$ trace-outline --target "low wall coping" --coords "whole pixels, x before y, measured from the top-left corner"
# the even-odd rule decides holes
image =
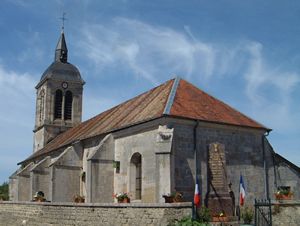
[[[37,202],[23,201],[19,202],[7,201],[0,201],[0,204],[17,205],[30,205],[51,206],[57,206],[72,207],[76,207],[97,208],[192,208],[192,203],[190,202],[169,203],[80,203],[60,202]]]
[[[289,206],[300,206],[300,200],[272,200],[271,204],[274,205]]]

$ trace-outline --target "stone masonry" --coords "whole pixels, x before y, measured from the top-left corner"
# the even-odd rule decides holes
[[[114,225],[127,226],[161,226],[166,225],[176,219],[180,219],[185,216],[191,215],[191,203],[159,204],[140,204],[136,203],[128,204],[78,204],[76,205],[68,203],[39,203],[25,202],[21,203],[3,202],[0,205],[0,226],[18,226],[22,225],[33,226],[48,226],[61,225],[65,226],[69,225],[78,226],[86,225],[84,226],[105,225],[110,226]]]
[[[300,202],[298,201],[286,201],[283,203],[284,202],[278,203],[273,203],[272,210],[272,225],[275,226],[298,226],[300,223]]]

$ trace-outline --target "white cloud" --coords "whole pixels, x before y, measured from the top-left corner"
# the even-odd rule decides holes
[[[135,20],[131,20],[123,18],[116,18],[110,26],[95,25],[85,24],[81,30],[82,34],[81,40],[77,45],[81,50],[96,66],[99,69],[108,65],[115,65],[125,67],[133,72],[137,76],[143,77],[155,85],[159,83],[161,76],[167,77],[171,74],[184,74],[188,77],[192,75],[196,71],[206,77],[211,77],[214,67],[214,51],[210,45],[202,42],[191,42],[187,36],[168,28],[152,26]]]
[[[247,46],[250,56],[250,60],[248,65],[248,69],[245,74],[244,77],[246,81],[246,93],[248,98],[250,99],[252,108],[262,120],[280,129],[292,128],[296,118],[293,118],[291,110],[292,106],[292,96],[291,94],[300,81],[300,75],[294,72],[287,72],[282,70],[276,66],[271,67],[265,60],[262,53],[263,47],[260,43],[251,43]]]
[[[244,97],[234,97],[245,99],[241,102],[248,102],[247,107],[236,106],[242,111],[273,128],[280,129],[292,125],[292,118],[285,124],[280,122],[279,118],[289,119],[291,112],[292,92],[299,83],[299,73],[282,71],[279,65],[274,66],[267,61],[263,54],[263,45],[259,42],[244,40],[237,41],[234,46],[217,43],[203,42],[194,35],[188,25],[184,27],[184,33],[165,27],[155,26],[135,20],[123,18],[116,18],[109,25],[89,24],[82,25],[79,41],[77,45],[81,53],[91,61],[98,71],[106,67],[127,69],[134,75],[145,79],[155,85],[168,79],[171,74],[183,75],[189,80],[195,80],[205,86],[213,84],[221,84],[225,79],[234,83],[240,79],[242,86],[237,88]],[[276,112],[271,118],[272,112]]]
[[[24,120],[24,118],[32,118],[32,114],[34,111],[34,87],[36,82],[32,76],[26,73],[22,74],[18,74],[17,72],[6,70],[0,64],[0,101],[3,107],[1,108],[0,115],[0,121],[9,122],[11,126],[20,125],[33,127],[32,123],[27,120]],[[5,131],[1,131],[1,133],[5,133]]]
[[[30,154],[32,150],[32,139],[33,135],[32,132],[34,120],[34,108],[35,104],[34,87],[36,83],[33,76],[32,76],[27,73],[20,73],[10,70],[5,69],[1,64],[0,67],[0,104],[1,102],[0,121],[1,125],[0,130],[0,154],[2,157],[0,161],[2,175],[0,179],[5,181],[9,178],[3,178],[5,174],[7,176],[15,171],[17,167],[16,164]]]

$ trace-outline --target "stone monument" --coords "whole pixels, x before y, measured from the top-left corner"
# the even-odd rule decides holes
[[[233,206],[232,199],[229,192],[227,178],[226,168],[225,149],[224,145],[219,143],[213,143],[209,145],[208,162],[208,187],[207,202],[207,206],[211,211],[212,216],[224,216],[228,217],[233,216]]]

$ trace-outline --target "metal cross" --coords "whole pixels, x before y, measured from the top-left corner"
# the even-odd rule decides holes
[[[63,12],[63,16],[58,19],[61,19],[62,21],[62,30],[64,30],[64,24],[65,20],[67,20],[65,16],[66,14],[67,13]]]

